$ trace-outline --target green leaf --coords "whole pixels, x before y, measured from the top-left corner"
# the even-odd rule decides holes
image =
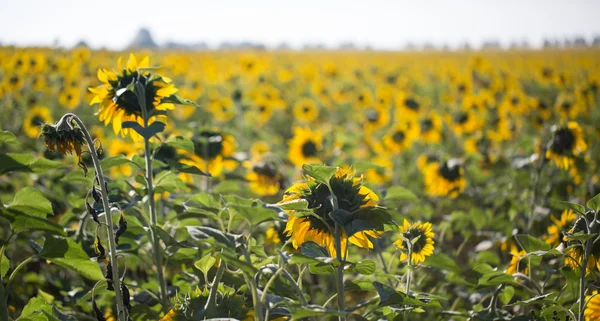
[[[358,232],[368,230],[373,230],[382,231],[396,228],[397,227],[393,220],[390,212],[386,208],[375,206],[370,206],[366,207],[363,207],[353,213],[350,221],[343,226],[345,231],[348,236],[351,236]]]
[[[577,240],[583,243],[590,239],[594,238],[598,236],[598,233],[589,233],[591,234],[586,233],[583,231],[579,231],[579,232],[572,234],[567,234],[568,239],[572,241],[575,240]]]
[[[19,143],[15,136],[12,132],[8,131],[0,131],[0,144],[9,144],[19,145]]]
[[[216,260],[211,254],[207,254],[198,261],[194,263],[194,266],[198,269],[204,274],[205,278],[208,278],[208,274],[209,270],[213,267],[216,262]]]
[[[510,286],[506,286],[501,292],[499,295],[500,300],[504,305],[509,304],[514,295],[515,291],[514,287]]]
[[[330,256],[327,250],[323,247],[312,241],[307,241],[302,244],[300,250],[301,253],[309,257],[315,258],[318,257],[330,257]]]
[[[3,254],[2,260],[0,263],[0,277],[4,278],[10,267],[10,263],[8,258],[4,255]],[[1,284],[0,286],[2,286]]]
[[[302,167],[304,174],[311,177],[315,179],[316,182],[324,184],[329,186],[329,182],[332,176],[336,173],[337,169],[336,167],[327,166],[323,165],[314,165],[304,164]]]
[[[387,189],[384,200],[386,203],[390,201],[394,202],[403,201],[414,201],[418,200],[417,196],[414,193],[407,189],[403,187],[399,186],[393,186],[388,189]]]
[[[304,210],[308,210],[308,202],[304,199],[297,199],[295,200],[289,201],[281,203],[273,204],[273,205],[278,207],[283,210],[297,210],[301,211]]]
[[[44,312],[52,313],[52,306],[45,301],[42,297],[38,296],[30,299],[23,309],[20,316],[16,321],[23,320],[32,320],[36,321],[41,320],[48,320],[48,319]]]
[[[327,319],[331,316],[344,316],[349,313],[346,312],[335,310],[326,309],[320,306],[316,305],[301,306],[299,305],[294,305],[287,308],[291,314],[293,320],[298,320],[310,317],[319,316],[323,316],[323,320]]]
[[[579,204],[572,203],[564,201],[558,201],[557,203],[566,209],[570,209],[580,214],[584,215],[585,213],[585,207]]]
[[[51,169],[62,168],[66,166],[61,163],[43,158],[36,158],[30,154],[0,153],[0,174],[16,171],[25,172],[31,172],[38,173],[47,171]]]
[[[586,206],[591,209],[598,213],[600,212],[600,193],[598,194],[587,202]]]
[[[104,277],[97,263],[92,261],[80,245],[71,239],[67,238],[49,237],[46,240],[42,250],[38,255],[57,265],[76,272],[87,279],[94,280],[104,280]]]
[[[188,232],[193,239],[198,240],[205,240],[209,238],[213,238],[217,242],[225,247],[232,249],[236,248],[236,239],[240,237],[239,235],[235,235],[230,233],[226,233],[216,229],[210,227],[204,226],[187,226]]]
[[[122,128],[129,128],[135,130],[139,134],[146,139],[150,139],[151,138],[158,133],[163,132],[166,126],[166,124],[162,122],[156,121],[147,127],[142,127],[139,123],[131,121],[127,121],[122,123]]]
[[[184,137],[182,136],[178,136],[172,139],[171,139],[166,142],[167,145],[177,149],[181,149],[186,151],[190,153],[194,153],[194,144],[192,140]]]
[[[551,249],[551,246],[547,243],[537,238],[535,238],[529,235],[523,234],[519,234],[514,236],[518,244],[528,253],[539,251],[547,251]]]
[[[6,207],[6,210],[13,212],[21,213],[33,216],[44,218],[49,214],[53,215],[52,205],[50,201],[40,192],[36,189],[32,187],[25,187],[16,193],[12,203]]]
[[[174,173],[170,171],[166,171],[168,172],[163,172],[157,175],[154,184],[155,194],[160,194],[166,191],[171,193],[181,189],[185,189],[185,185],[181,179]]]
[[[441,308],[440,304],[437,300],[433,299],[418,299],[401,292],[395,290],[389,286],[378,282],[372,282],[379,295],[380,299],[379,306],[399,306],[406,305],[416,307],[430,307]]]
[[[230,208],[234,209],[239,215],[248,221],[251,225],[255,226],[263,222],[276,220],[278,217],[277,208],[270,207],[266,207],[262,201],[258,200],[249,200],[240,198],[236,196],[231,197],[226,197],[227,201]]]
[[[493,271],[484,274],[479,278],[478,283],[479,286],[495,286],[509,284],[514,285],[518,285],[515,280],[513,276],[500,271]]]
[[[108,157],[100,161],[100,164],[103,171],[104,172],[113,167],[119,166],[127,164],[131,165],[135,165],[135,163],[123,155],[118,155],[116,156]]]
[[[451,258],[447,255],[443,253],[434,253],[434,254],[426,258],[422,265],[427,266],[433,267],[444,270],[457,273],[457,274],[461,274],[463,272],[461,267],[457,264],[455,260]]]
[[[171,103],[179,105],[185,105],[197,107],[201,107],[201,106],[192,101],[188,99],[183,98],[177,95],[173,95],[164,98],[160,101],[163,103]]]
[[[370,260],[363,260],[350,267],[346,270],[347,272],[356,273],[364,275],[372,275],[376,270],[376,265],[374,261]]]
[[[238,257],[230,253],[226,252],[220,252],[216,254],[219,257],[229,264],[231,264],[240,269],[248,274],[248,275],[253,276],[258,272],[258,269],[256,268],[250,263],[246,261],[242,260]]]
[[[64,236],[65,234],[64,227],[55,223],[51,222],[44,218],[38,216],[34,216],[15,211],[4,210],[0,209],[0,216],[6,219],[10,222],[13,233],[18,233],[31,230],[39,230],[48,232],[52,234],[60,235]]]

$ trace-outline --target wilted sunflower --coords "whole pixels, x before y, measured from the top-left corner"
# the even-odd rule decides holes
[[[99,118],[106,125],[112,123],[114,134],[129,135],[135,140],[140,140],[141,136],[130,128],[122,128],[122,123],[128,121],[136,122],[144,126],[142,108],[135,92],[127,89],[129,85],[137,81],[145,87],[145,99],[149,113],[174,109],[174,104],[165,101],[178,91],[172,83],[170,78],[154,75],[143,69],[149,67],[149,57],[144,57],[138,65],[135,55],[131,54],[124,70],[119,57],[118,64],[119,73],[100,68],[97,74],[98,78],[104,85],[89,89],[95,96],[89,105],[100,104],[100,108],[98,112]],[[157,117],[149,117],[149,123],[154,122]]]
[[[447,196],[454,198],[458,196],[463,191],[466,184],[464,177],[464,171],[458,160],[454,159],[428,165],[423,169],[425,185],[427,194],[435,196]]]
[[[46,123],[42,127],[40,137],[43,139],[46,146],[49,151],[56,151],[62,154],[72,154],[74,151],[77,156],[81,156],[82,152],[82,147],[85,143],[84,135],[80,128],[76,127],[71,128],[68,124],[64,124],[64,126],[55,125]]]
[[[322,147],[322,133],[319,131],[312,131],[312,129],[296,127],[294,130],[294,136],[289,142],[289,147],[288,158],[292,163],[298,167],[300,167],[304,164],[312,164],[320,162],[319,157]]]
[[[435,235],[432,230],[432,224],[428,222],[424,223],[420,222],[410,223],[405,219],[402,226],[400,228],[400,233],[398,236],[398,240],[393,243],[401,250],[408,250],[408,242],[411,242],[412,246],[411,264],[418,264],[424,261],[426,257],[432,255],[434,250],[434,243],[433,238]],[[408,259],[408,252],[401,251],[400,260],[404,261]]]
[[[299,100],[294,104],[293,111],[294,118],[302,122],[308,123],[314,121],[318,117],[319,113],[316,103],[312,99],[308,98],[304,98]]]
[[[311,215],[300,217],[295,215],[296,211],[292,210],[286,210],[289,216],[284,233],[291,237],[293,248],[299,248],[304,242],[313,241],[327,249],[331,257],[336,257],[335,238],[327,226],[331,227],[335,226],[335,222],[330,218],[329,214],[333,209],[330,199],[331,195],[330,191],[326,185],[317,183],[310,176],[306,176],[306,182],[295,184],[286,191],[281,203],[302,199],[308,201],[308,208],[313,210],[318,218]],[[355,177],[353,170],[346,171],[338,167],[336,173],[330,180],[330,185],[337,198],[340,209],[353,213],[362,208],[375,207],[379,199],[377,195],[368,188],[362,184],[362,178]],[[368,237],[379,238],[379,231],[368,230],[355,233],[348,238],[351,243],[362,248],[372,248],[373,244]],[[346,237],[342,234],[341,243],[341,253],[346,253]]]
[[[591,295],[586,296],[585,300],[586,300],[585,310],[584,311],[585,321],[593,321],[600,320],[600,296],[597,290],[593,290]]]
[[[559,220],[553,216],[551,217],[552,225],[548,226],[547,231],[548,235],[544,238],[545,242],[549,244],[553,247],[555,247],[562,243],[563,233],[570,224],[577,219],[578,216],[571,210],[564,210],[561,215]]]
[[[583,133],[581,127],[575,122],[568,122],[566,126],[555,126],[552,128],[553,134],[552,138],[549,143],[546,153],[546,158],[551,159],[559,168],[568,169],[574,165],[575,157],[578,156],[587,150],[587,145],[583,137]]]
[[[31,138],[35,138],[39,136],[41,131],[41,126],[42,124],[51,122],[51,118],[49,109],[45,107],[34,107],[29,109],[27,113],[23,122],[23,130],[26,135]]]
[[[232,158],[236,145],[235,139],[230,135],[214,130],[202,130],[192,138],[194,145],[194,153],[187,153],[185,157],[179,161],[187,165],[194,166],[203,171],[209,173],[213,176],[219,176],[224,169],[232,170],[237,167],[237,161]]]

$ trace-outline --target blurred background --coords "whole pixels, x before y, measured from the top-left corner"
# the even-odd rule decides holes
[[[181,48],[197,50],[242,48],[293,49],[337,49],[418,50],[480,48],[517,48],[562,47],[600,45],[600,1],[587,0],[567,1],[479,1],[467,0],[445,1],[318,1],[310,0],[292,3],[271,0],[251,1],[172,1],[150,0],[142,2],[109,0],[99,1],[58,0],[54,1],[3,1],[0,16],[0,44],[22,46],[50,46],[70,48],[83,43],[94,49],[103,48],[121,50],[131,47],[168,48]]]

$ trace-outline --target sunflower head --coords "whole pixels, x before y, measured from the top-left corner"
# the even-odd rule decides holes
[[[580,241],[575,239],[574,235],[583,234],[595,234],[600,232],[600,227],[595,222],[595,216],[594,212],[590,210],[585,215],[585,217],[582,215],[574,221],[572,228],[568,232],[564,233],[563,240],[569,248],[566,252],[568,255],[564,262],[573,269],[578,270],[583,261],[585,253],[583,249],[585,244],[588,242],[593,242],[594,238],[585,242]],[[596,242],[592,244],[587,257],[586,274],[590,274],[593,269],[600,270],[600,242]]]
[[[293,247],[298,249],[304,242],[312,241],[326,248],[332,257],[336,255],[332,228],[336,224],[329,214],[334,210],[331,198],[332,191],[336,197],[339,209],[349,213],[356,213],[362,209],[376,208],[378,196],[362,184],[362,178],[354,176],[354,170],[345,170],[338,167],[335,174],[331,177],[328,184],[319,183],[309,175],[305,175],[305,181],[291,186],[285,193],[283,199],[280,203],[284,203],[297,200],[305,200],[312,214],[308,215],[292,210],[287,210],[289,217],[284,232],[291,238]],[[378,237],[380,232],[373,230],[363,230],[348,236],[348,240],[353,244],[363,248],[372,248],[373,244],[368,237]],[[341,241],[342,253],[346,252],[346,239],[345,234]]]
[[[464,170],[458,159],[451,159],[451,160],[434,163],[425,166],[423,170],[426,189],[426,192],[431,195],[438,196],[448,196],[455,199],[464,189],[466,184],[464,177]]]
[[[435,236],[432,230],[432,224],[428,222],[424,223],[420,222],[410,223],[405,219],[403,224],[400,228],[400,232],[398,236],[398,240],[394,243],[399,249],[406,250],[401,253],[400,259],[405,262],[409,257],[409,253],[411,254],[410,259],[412,264],[417,264],[424,261],[426,257],[433,254],[434,246],[433,236]]]
[[[546,158],[551,159],[559,168],[568,169],[575,164],[575,158],[587,150],[587,145],[583,137],[583,133],[581,127],[575,122],[570,122],[565,126],[554,126],[552,129],[553,134],[546,151]]]
[[[149,58],[145,57],[138,63],[136,58],[132,53],[124,69],[121,65],[121,59],[118,60],[118,72],[111,71],[103,68],[98,69],[98,79],[103,83],[98,87],[88,89],[95,95],[89,105],[100,104],[100,108],[98,112],[99,118],[107,125],[112,122],[114,133],[124,135],[131,134],[132,138],[138,138],[136,132],[129,128],[122,128],[122,123],[128,121],[137,122],[144,127],[144,117],[148,118],[148,123],[152,123],[157,117],[161,117],[161,111],[174,110],[173,97],[177,91],[170,78],[152,74],[149,67]]]
[[[85,143],[84,135],[80,128],[66,123],[63,118],[57,125],[46,123],[42,125],[40,137],[42,137],[46,146],[49,151],[57,151],[62,154],[72,154],[74,151],[77,156],[81,156],[82,152],[82,147]]]

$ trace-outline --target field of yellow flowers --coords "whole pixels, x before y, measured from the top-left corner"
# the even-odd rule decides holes
[[[70,50],[0,46],[0,321],[75,320],[444,320],[583,321],[600,320],[600,142],[600,50],[594,49],[458,52],[296,52],[244,51],[206,52],[165,51],[113,52],[80,47]]]

